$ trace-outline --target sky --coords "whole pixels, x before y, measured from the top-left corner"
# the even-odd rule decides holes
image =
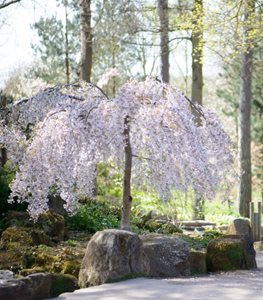
[[[9,72],[16,68],[24,66],[34,61],[35,58],[32,50],[31,45],[37,42],[37,35],[31,30],[30,25],[37,21],[42,16],[47,16],[52,14],[56,9],[55,0],[36,1],[32,0],[22,0],[21,4],[15,4],[0,10],[0,83],[0,87],[4,85],[4,81],[8,76]]]
[[[62,16],[63,12],[56,7],[56,0],[22,0],[20,3],[12,5],[0,10],[0,88],[4,86],[4,83],[10,73],[11,72],[16,69],[25,67],[36,60],[31,45],[37,43],[38,39],[36,33],[29,26],[37,21],[38,21],[41,16],[47,17],[55,14]],[[172,53],[170,57],[171,70],[175,76],[182,76],[182,72],[185,72],[185,61],[184,50],[179,48],[177,51]],[[204,73],[210,76],[218,72],[215,62],[215,58],[210,55],[206,55],[206,61],[204,67]],[[191,59],[188,59],[188,72],[191,71]],[[189,56],[191,52],[189,48]]]

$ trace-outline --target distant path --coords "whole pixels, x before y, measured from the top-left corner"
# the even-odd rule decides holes
[[[239,271],[194,277],[162,280],[138,278],[111,284],[104,284],[99,286],[78,290],[73,293],[65,293],[54,299],[59,300],[138,300],[142,299],[157,300],[185,299],[186,300],[208,300],[212,299],[217,300],[263,300],[263,252],[257,252],[257,258],[258,270],[248,271]]]

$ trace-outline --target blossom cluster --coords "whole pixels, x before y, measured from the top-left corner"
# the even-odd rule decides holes
[[[115,98],[109,99],[98,89],[89,84],[71,85],[57,87],[45,90],[28,100],[20,111],[16,121],[24,128],[30,123],[37,124],[33,132],[26,151],[19,166],[19,170],[11,187],[12,191],[11,198],[15,197],[29,203],[29,212],[35,220],[40,213],[47,209],[47,197],[51,187],[56,186],[65,202],[66,209],[70,212],[74,212],[79,195],[92,195],[96,166],[100,162],[112,162],[124,169],[124,151],[126,139],[124,135],[125,124],[124,119],[129,117],[130,138],[132,150],[133,163],[132,170],[132,184],[139,186],[144,185],[149,186],[157,192],[164,199],[169,199],[171,191],[175,189],[186,191],[191,187],[195,192],[211,198],[219,187],[222,181],[226,183],[232,162],[231,142],[214,114],[207,109],[198,107],[201,121],[198,126],[188,101],[180,91],[164,83],[148,77],[143,83],[133,80],[128,82],[120,88]]]

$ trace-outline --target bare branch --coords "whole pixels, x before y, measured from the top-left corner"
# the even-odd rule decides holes
[[[0,9],[2,9],[10,5],[20,2],[22,0],[13,0],[8,2],[4,1],[3,2],[1,5],[0,3]]]

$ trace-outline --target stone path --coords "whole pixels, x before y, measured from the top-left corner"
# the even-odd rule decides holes
[[[206,300],[210,299],[223,300],[263,300],[263,252],[258,252],[257,255],[258,270],[248,271],[237,271],[203,276],[162,280],[139,278],[120,282],[112,284],[104,284],[100,286],[77,290],[73,293],[65,293],[54,299],[59,300],[133,300],[137,299],[164,300],[178,299],[197,300]]]

